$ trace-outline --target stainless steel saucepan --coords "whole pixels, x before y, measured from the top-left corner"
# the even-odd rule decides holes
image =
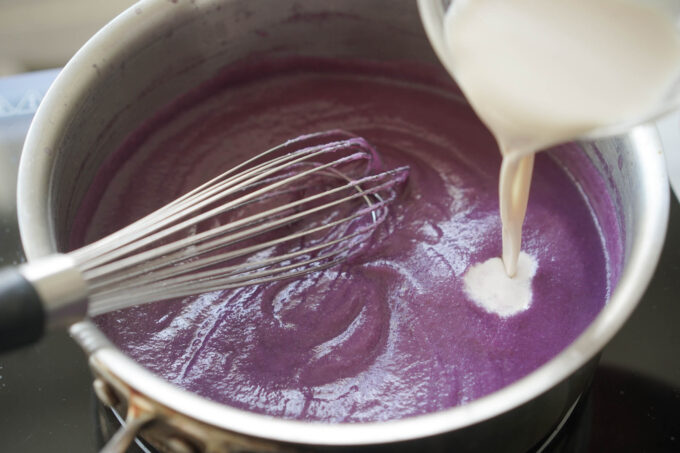
[[[20,165],[18,192],[18,216],[23,244],[29,260],[65,249],[73,216],[98,168],[134,129],[169,101],[212,76],[228,64],[255,54],[299,55],[386,60],[409,60],[439,65],[422,28],[415,2],[407,0],[335,0],[329,3],[312,0],[142,0],[106,26],[79,51],[60,74],[43,101],[28,134]],[[361,424],[324,424],[277,419],[218,404],[181,389],[152,374],[119,351],[89,321],[75,324],[70,331],[90,357],[96,391],[101,401],[126,415],[127,423],[110,447],[117,452],[138,433],[163,451],[253,451],[397,449],[419,449],[423,451],[523,451],[536,446],[566,417],[587,385],[599,353],[633,311],[651,277],[663,243],[668,213],[668,185],[655,129],[640,126],[627,135],[579,145],[605,177],[607,190],[616,204],[616,219],[623,243],[622,255],[611,260],[619,280],[606,307],[584,333],[559,355],[524,378],[503,389],[463,406],[397,421]],[[564,163],[577,178],[580,170],[566,159]]]

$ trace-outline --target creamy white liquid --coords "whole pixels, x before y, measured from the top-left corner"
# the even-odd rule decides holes
[[[506,274],[503,263],[500,258],[494,258],[470,267],[463,278],[465,292],[475,303],[486,311],[504,317],[512,316],[529,308],[532,301],[531,283],[537,269],[537,261],[531,256],[523,252],[519,255],[517,272],[514,277],[510,277]]]
[[[680,77],[680,34],[670,18],[649,6],[649,2],[628,0],[454,0],[445,17],[446,47],[455,78],[476,112],[496,137],[503,156],[499,187],[501,218],[503,225],[503,263],[508,276],[515,276],[521,244],[521,231],[527,205],[534,153],[549,146],[575,139],[601,127],[636,121],[654,113]]]

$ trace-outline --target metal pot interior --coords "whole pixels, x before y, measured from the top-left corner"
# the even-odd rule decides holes
[[[335,3],[301,2],[220,1],[178,2],[171,5],[153,1],[141,3],[105,28],[93,41],[106,48],[106,52],[76,56],[69,67],[71,73],[77,72],[78,86],[68,105],[60,106],[69,114],[69,122],[49,148],[55,155],[50,188],[49,203],[53,225],[51,246],[62,249],[77,207],[103,160],[119,147],[128,134],[154,113],[183,93],[208,79],[230,63],[258,55],[296,55],[341,58],[359,58],[393,60],[412,60],[439,64],[422,32],[416,7],[407,2],[369,2],[351,1]]]
[[[273,2],[265,0],[218,0],[180,1],[148,0],[138,3],[99,32],[69,63],[48,93],[36,117],[24,149],[19,178],[19,213],[22,238],[28,259],[65,249],[73,217],[102,162],[146,119],[180,95],[208,79],[230,63],[258,55],[293,55],[381,60],[407,60],[439,65],[423,31],[415,2],[390,0],[319,2],[310,0]],[[244,420],[256,420],[265,424],[251,429],[232,418],[241,411],[210,406],[209,402],[175,388],[176,395],[182,394],[182,412],[198,419],[229,415],[209,422],[223,428],[262,437],[309,444],[366,444],[423,437],[472,426],[523,405],[542,407],[534,398],[553,388],[561,389],[552,400],[559,407],[528,436],[535,442],[579,393],[561,384],[593,358],[627,318],[649,280],[663,240],[668,207],[666,179],[654,130],[642,127],[625,136],[579,145],[604,177],[605,195],[615,203],[616,218],[599,218],[617,232],[604,239],[613,248],[620,239],[620,253],[611,255],[612,279],[619,282],[607,307],[586,332],[562,354],[517,383],[464,407],[422,417],[368,427],[350,426],[316,427],[249,414]],[[144,373],[140,366],[119,357],[114,360],[124,379],[135,380]],[[581,170],[564,155],[562,161],[578,181]],[[144,375],[139,382],[152,393],[154,378]],[[580,385],[588,379],[581,378],[570,383]],[[591,199],[597,216],[597,199]],[[584,191],[592,190],[585,181]],[[103,343],[89,350],[101,349]]]

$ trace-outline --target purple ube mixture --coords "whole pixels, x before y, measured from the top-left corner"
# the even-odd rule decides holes
[[[134,134],[101,171],[85,200],[74,227],[73,246],[85,243],[119,228],[253,154],[298,135],[328,129],[344,129],[364,137],[377,148],[387,168],[410,165],[410,179],[371,244],[361,256],[339,266],[295,280],[141,306],[100,316],[95,321],[114,343],[142,365],[175,384],[213,400],[239,408],[289,418],[342,422],[359,422],[401,418],[431,412],[469,402],[519,379],[557,354],[581,333],[604,305],[612,282],[601,233],[586,200],[566,172],[548,155],[538,155],[523,239],[524,250],[537,258],[538,268],[533,284],[533,303],[528,311],[507,319],[485,312],[466,297],[461,279],[468,266],[501,254],[501,239],[496,184],[501,159],[493,139],[458,95],[434,70],[357,63],[336,63],[313,60],[283,60],[233,69],[174,103]],[[594,208],[608,210],[606,202]]]

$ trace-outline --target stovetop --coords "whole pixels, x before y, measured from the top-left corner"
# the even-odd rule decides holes
[[[669,230],[661,259],[652,282],[631,319],[604,350],[590,391],[584,395],[572,415],[541,452],[588,453],[625,452],[680,452],[680,330],[677,326],[680,322],[680,203],[672,197]],[[97,450],[101,439],[95,420],[96,411],[86,357],[64,331],[49,334],[39,343],[21,350],[0,354],[0,451],[32,453],[43,452],[92,452]],[[53,70],[0,78],[0,266],[15,264],[23,260],[16,223],[15,198],[16,170],[23,141],[36,107],[59,70]],[[680,190],[680,113],[659,123],[666,150],[671,150],[669,163],[676,190]]]

